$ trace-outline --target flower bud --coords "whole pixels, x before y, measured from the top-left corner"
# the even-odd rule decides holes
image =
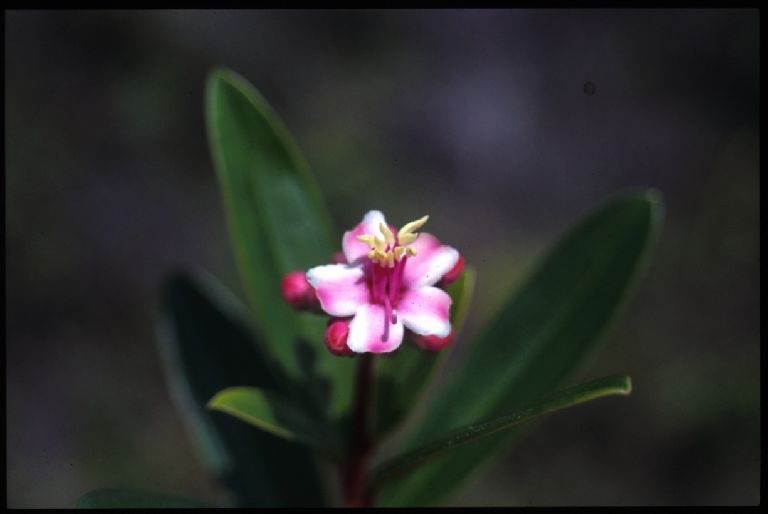
[[[285,301],[298,310],[310,309],[316,302],[315,291],[308,282],[304,272],[297,271],[286,274],[281,281],[281,294]]]
[[[349,320],[337,319],[330,319],[324,335],[324,341],[329,351],[333,354],[339,356],[350,356],[355,354],[347,345],[347,341],[349,333]]]
[[[415,341],[418,346],[425,350],[438,351],[443,349],[453,341],[453,330],[447,337],[440,337],[433,335],[415,335]]]
[[[450,270],[442,277],[442,281],[444,285],[448,285],[458,279],[463,272],[465,263],[463,256],[460,255],[456,263],[451,270]]]

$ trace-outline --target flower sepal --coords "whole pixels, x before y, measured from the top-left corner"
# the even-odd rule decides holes
[[[453,342],[453,331],[445,337],[441,337],[434,335],[422,335],[414,334],[413,340],[418,346],[424,350],[433,351],[441,351]]]

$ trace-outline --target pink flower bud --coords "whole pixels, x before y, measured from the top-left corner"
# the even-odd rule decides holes
[[[338,356],[350,356],[355,354],[347,345],[347,340],[349,332],[349,320],[337,319],[332,318],[329,322],[324,335],[324,339],[326,346],[331,353]]]
[[[453,341],[453,330],[447,337],[440,337],[433,335],[416,335],[415,340],[416,344],[425,350],[438,351],[443,349]]]
[[[463,256],[460,255],[456,263],[451,270],[449,270],[442,278],[443,285],[447,285],[453,282],[460,277],[464,270],[464,266],[465,262]]]
[[[281,282],[281,294],[285,301],[296,309],[301,310],[308,309],[312,307],[316,301],[315,291],[307,281],[305,273],[300,271],[286,273]]]

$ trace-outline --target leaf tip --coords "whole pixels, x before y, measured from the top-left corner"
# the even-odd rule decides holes
[[[627,395],[631,394],[633,386],[632,385],[631,377],[629,376],[624,376],[623,379],[623,389],[622,394]]]
[[[207,75],[206,82],[207,84],[211,85],[216,82],[230,79],[230,77],[238,75],[234,71],[226,67],[222,66],[217,66],[210,69]]]
[[[655,188],[649,188],[644,191],[643,195],[648,202],[655,205],[659,206],[663,206],[663,193],[659,190]]]
[[[227,389],[223,389],[225,390],[220,391],[213,396],[206,404],[206,408],[210,410],[219,410],[222,404],[221,399],[227,394]]]
[[[209,110],[213,108],[216,103],[216,100],[221,91],[227,87],[234,89],[242,93],[243,90],[247,89],[250,84],[240,75],[236,72],[226,67],[221,66],[212,68],[208,73],[206,80],[206,100]]]
[[[663,216],[664,210],[664,195],[660,190],[653,188],[649,188],[642,191],[638,196],[647,204],[650,211],[650,215],[654,223],[658,223]]]
[[[666,210],[663,195],[659,190],[653,189],[649,189],[646,194],[647,200],[651,207],[651,217],[655,232],[659,230],[664,219]]]

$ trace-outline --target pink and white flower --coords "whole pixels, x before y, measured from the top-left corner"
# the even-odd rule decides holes
[[[451,297],[436,285],[459,264],[460,254],[454,248],[443,245],[431,234],[414,232],[426,223],[428,216],[407,224],[397,231],[387,223],[381,211],[373,210],[366,214],[361,223],[344,234],[342,242],[343,253],[347,262],[317,266],[306,273],[307,280],[314,289],[322,310],[336,318],[351,318],[347,339],[347,347],[354,352],[388,353],[400,346],[406,328],[419,335],[446,338],[451,334],[450,313]]]

